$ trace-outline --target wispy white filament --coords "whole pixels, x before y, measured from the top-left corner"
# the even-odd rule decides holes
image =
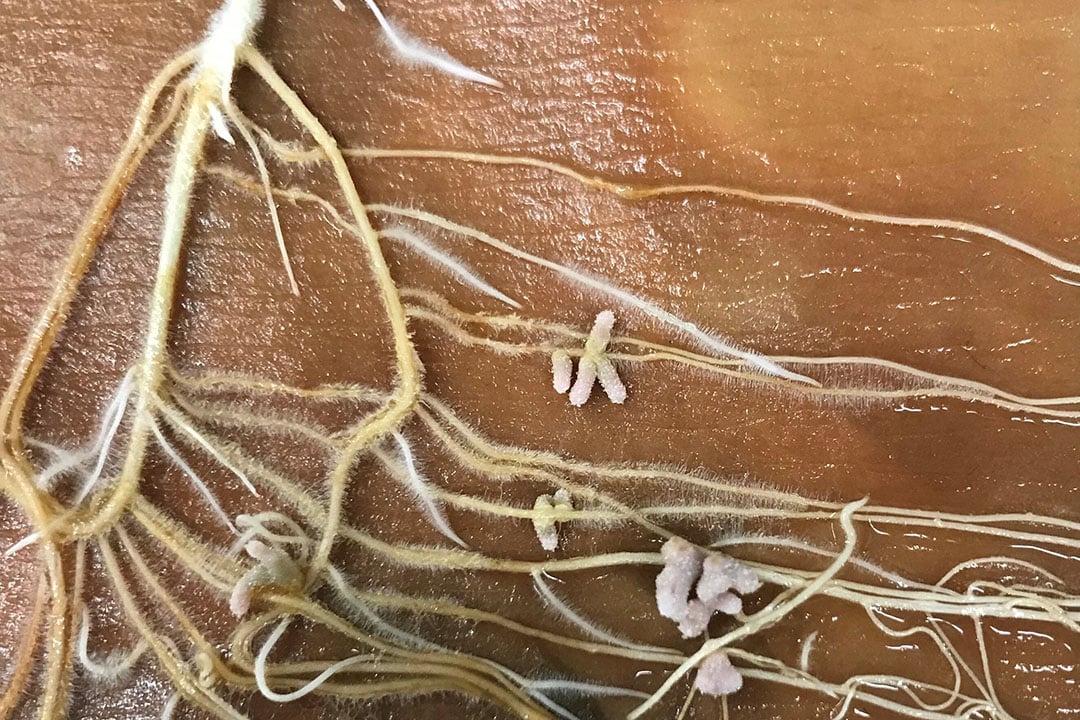
[[[502,87],[502,83],[491,77],[470,68],[440,49],[432,47],[400,30],[396,29],[384,15],[374,0],[364,0],[380,25],[393,47],[407,59],[417,62],[430,65],[443,72],[462,79],[495,87]]]
[[[467,284],[492,297],[516,309],[521,309],[520,304],[484,280],[464,262],[447,253],[436,246],[429,240],[406,228],[399,226],[393,226],[383,230],[380,234],[390,239],[400,241],[408,247],[447,269],[454,275]]]
[[[212,510],[234,534],[239,534],[239,532],[207,485],[171,445],[164,436],[153,418],[148,418],[149,425],[160,447],[170,459],[183,472],[202,495]]]
[[[407,60],[431,66],[447,74],[469,81],[502,88],[502,82],[470,68],[443,51],[412,37],[404,31],[397,28],[388,20],[374,0],[364,0],[367,6],[376,19],[393,48]],[[342,0],[332,0],[339,10],[346,11],[346,6]]]
[[[245,123],[245,119],[230,98],[226,98],[226,103],[225,107],[230,121],[235,125],[253,156],[264,191],[264,197],[267,203],[275,236],[292,293],[299,297],[300,292],[282,229],[267,166],[255,138]]]
[[[85,605],[82,609],[80,626],[77,644],[78,659],[86,671],[95,679],[107,682],[118,680],[134,666],[144,654],[148,646],[144,641],[140,641],[129,653],[114,653],[107,656],[103,661],[91,657],[88,649],[90,626],[90,618],[89,611]]]
[[[228,123],[221,111],[216,104],[209,104],[208,109],[210,118],[211,126],[217,136],[229,145],[235,145],[235,141],[228,126]]]
[[[208,441],[177,412],[164,403],[158,403],[157,407],[165,416],[171,426],[180,430],[205,450],[220,464],[234,474],[253,495],[259,496],[259,492],[247,477],[246,474],[229,461],[216,447]]]
[[[523,687],[528,691],[540,691],[570,693],[599,696],[623,697],[648,698],[648,693],[627,688],[566,680],[556,680],[529,680]]]
[[[75,498],[75,504],[81,503],[93,490],[99,479],[107,461],[111,447],[124,416],[131,390],[133,375],[133,371],[129,371],[120,386],[116,396],[107,410],[103,422],[103,433],[99,435],[94,447],[98,448],[98,459],[90,476],[84,480]]]
[[[454,531],[447,520],[440,504],[432,492],[426,480],[420,475],[409,443],[401,433],[395,432],[393,436],[400,450],[405,467],[405,475],[409,488],[421,503],[434,526],[445,536],[463,548],[469,547]]]
[[[28,440],[28,444],[33,444],[44,448],[58,456],[58,459],[45,468],[36,480],[37,487],[48,490],[58,476],[81,465],[94,456],[99,455],[99,464],[103,464],[102,457],[107,458],[109,449],[121,422],[131,392],[133,371],[129,371],[122,380],[115,394],[103,414],[100,428],[93,444],[87,449],[72,452],[47,444]]]
[[[561,600],[547,584],[539,571],[534,571],[532,575],[535,589],[547,604],[568,620],[587,634],[597,639],[615,646],[642,651],[677,654],[672,649],[636,643],[627,639],[615,635],[591,623]]]
[[[162,709],[161,720],[171,720],[180,701],[181,697],[179,692],[175,692],[170,695]]]
[[[271,633],[255,659],[255,670],[254,674],[257,686],[262,695],[273,702],[283,703],[295,701],[315,691],[327,680],[339,672],[351,666],[363,663],[370,663],[376,661],[378,657],[371,655],[359,655],[341,660],[331,665],[316,677],[300,688],[290,693],[277,693],[269,687],[266,678],[266,667],[268,656],[274,646],[284,633],[292,619],[285,618]]]

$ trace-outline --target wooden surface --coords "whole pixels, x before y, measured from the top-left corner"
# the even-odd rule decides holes
[[[360,2],[343,14],[328,0],[271,2],[258,45],[343,145],[440,148],[532,155],[633,184],[709,182],[766,192],[808,196],[865,211],[958,219],[993,227],[1072,262],[1080,262],[1080,10],[1072,0],[882,3],[664,1],[385,2],[401,25],[505,83],[501,90],[458,82],[396,59]],[[875,356],[1036,396],[1080,395],[1080,287],[1058,281],[1047,266],[988,240],[848,221],[809,210],[697,195],[627,203],[542,171],[413,161],[356,161],[353,172],[363,197],[436,211],[571,266],[602,276],[765,354]],[[1032,511],[1080,520],[1077,484],[1080,429],[953,401],[860,404],[810,401],[796,394],[721,382],[661,365],[626,372],[631,398],[620,408],[599,401],[576,411],[550,390],[546,359],[492,357],[420,323],[415,329],[428,387],[495,440],[599,461],[672,463],[839,501],[869,495],[874,502],[964,512]],[[199,38],[215,2],[0,2],[0,371],[5,375],[123,138],[144,85],[170,56]],[[173,353],[184,366],[244,369],[298,384],[338,381],[389,382],[391,358],[363,257],[315,211],[282,207],[303,294],[289,296],[264,204],[214,180],[199,186]],[[159,226],[166,147],[142,170],[94,267],[59,353],[37,394],[29,429],[38,436],[77,444],[134,355]],[[1063,720],[1080,711],[1075,685],[1015,669],[1027,665],[1067,666],[1061,643],[1012,636],[995,645],[994,664],[1017,717]],[[523,315],[586,327],[607,302],[539,272],[462,243],[452,248],[524,305]],[[148,669],[124,687],[81,691],[73,718],[157,717],[167,691]],[[467,310],[501,310],[391,245],[392,270],[404,285],[437,290]],[[29,592],[18,558],[2,566],[0,646],[14,642]],[[800,717],[805,700],[781,689],[753,686],[736,700],[737,717]],[[284,138],[302,139],[269,95],[245,74],[236,88],[240,106]],[[496,711],[444,698],[374,706],[381,716],[493,717]],[[863,669],[856,620],[822,648],[831,679]],[[919,538],[893,538],[895,563],[914,572],[946,569],[948,556],[924,553]],[[644,621],[614,597],[647,598],[650,578],[643,572],[632,590],[589,606],[608,626]],[[454,524],[477,547],[530,542],[530,532],[491,538],[482,520],[462,514]],[[390,497],[372,520],[396,537],[427,536],[408,524],[416,519]],[[592,661],[533,648],[537,667],[567,674]],[[314,170],[277,168],[278,180],[329,188]],[[831,627],[831,618],[809,606],[796,634]],[[0,509],[4,541],[22,537],[16,510]],[[627,313],[624,330],[661,338],[660,330]],[[203,513],[196,496],[177,490],[178,513]],[[491,580],[493,592],[528,594],[530,585]],[[767,644],[779,654],[797,652],[795,636]],[[702,702],[693,717],[716,717],[717,705]],[[250,173],[245,154],[219,157]],[[657,638],[676,643],[674,629],[657,625]],[[591,595],[584,587],[566,590],[583,604]],[[607,539],[580,537],[581,547],[603,546]],[[688,528],[706,540],[717,527]],[[255,701],[256,718],[271,711]]]

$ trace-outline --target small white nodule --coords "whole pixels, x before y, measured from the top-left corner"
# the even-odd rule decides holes
[[[609,399],[614,404],[621,404],[626,401],[627,393],[625,386],[622,382],[612,361],[605,356],[601,356],[598,360],[596,374],[602,388]]]
[[[610,342],[612,330],[614,326],[615,318],[614,314],[611,310],[606,310],[601,312],[596,316],[589,340],[594,346],[596,351],[601,352],[605,349]]]
[[[591,357],[584,356],[579,359],[577,377],[575,382],[569,392],[569,401],[574,407],[579,407],[585,404],[591,395],[593,387],[596,381],[597,364]]]
[[[559,394],[565,394],[570,389],[572,380],[572,359],[566,351],[562,350],[555,350],[551,355],[552,369],[553,387]]]
[[[733,665],[725,652],[719,651],[707,657],[700,665],[695,680],[694,687],[704,695],[717,696],[723,696],[730,695],[740,690],[743,684],[743,677]]]

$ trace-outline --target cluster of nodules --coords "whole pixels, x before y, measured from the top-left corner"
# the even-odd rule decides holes
[[[757,591],[763,585],[754,570],[719,552],[709,552],[678,537],[673,537],[666,542],[661,551],[665,564],[656,581],[656,595],[657,607],[661,615],[676,622],[683,636],[687,638],[697,637],[705,633],[714,614],[735,615],[742,612],[742,600],[740,596]],[[710,655],[700,666],[695,684],[700,692],[712,695],[728,695],[742,688],[742,678],[723,651]]]
[[[268,545],[258,540],[249,540],[243,548],[257,562],[240,580],[234,587],[230,597],[230,608],[234,615],[240,617],[247,613],[255,593],[273,589],[293,591],[303,586],[303,575],[299,567],[291,557],[280,549]]]
[[[594,385],[598,381],[611,402],[617,404],[625,403],[627,392],[614,365],[606,354],[615,320],[613,312],[607,309],[597,315],[583,352],[578,360],[577,377],[573,380],[573,360],[565,350],[557,349],[552,355],[553,388],[561,394],[569,393],[569,402],[576,407],[584,405],[591,395]]]
[[[242,617],[247,613],[254,597],[267,592],[298,592],[304,587],[304,575],[300,565],[306,560],[306,546],[310,541],[299,526],[289,518],[278,513],[268,512],[257,515],[239,515],[236,520],[237,526],[245,530],[230,550],[229,556],[236,556],[242,548],[256,563],[241,577],[233,588],[229,601],[230,609],[235,616]],[[286,544],[300,545],[300,563],[280,546]],[[267,527],[267,523],[278,523],[289,529],[292,533],[283,535],[272,531]]]
[[[535,514],[533,524],[539,541],[544,550],[551,552],[557,549],[559,542],[559,535],[554,515],[559,512],[570,512],[574,510],[571,498],[566,489],[559,489],[552,495],[542,495],[537,498],[533,507]]]

